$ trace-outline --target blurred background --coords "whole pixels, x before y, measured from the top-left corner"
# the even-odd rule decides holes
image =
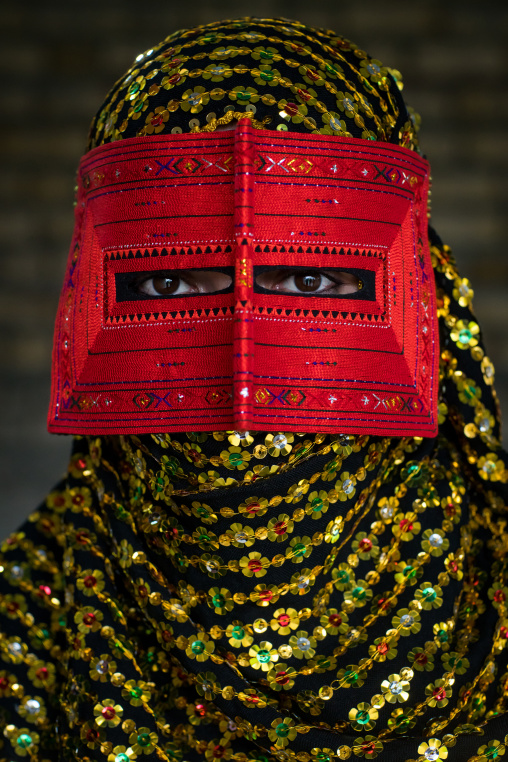
[[[444,241],[452,245],[463,275],[471,279],[475,292],[474,308],[485,335],[487,350],[497,369],[497,388],[504,411],[508,415],[508,126],[508,5],[505,0],[421,0],[411,2],[395,0],[304,0],[194,0],[190,5],[159,0],[89,0],[79,3],[74,0],[27,0],[2,6],[0,34],[1,164],[0,187],[0,398],[3,402],[0,418],[0,536],[4,536],[31,512],[66,468],[71,438],[46,433],[53,323],[73,224],[72,202],[75,171],[85,144],[89,121],[115,80],[129,67],[135,56],[176,29],[243,15],[290,17],[312,25],[334,29],[404,75],[406,100],[423,116],[421,144],[433,167],[433,222]]]

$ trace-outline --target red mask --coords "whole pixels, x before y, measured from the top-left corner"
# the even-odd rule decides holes
[[[134,138],[103,145],[85,155],[80,164],[76,226],[56,323],[49,430],[56,433],[111,434],[238,429],[360,433],[399,436],[435,436],[437,429],[437,367],[439,352],[434,280],[427,236],[428,164],[416,152],[383,142],[253,129],[248,120],[240,121],[235,131]]]

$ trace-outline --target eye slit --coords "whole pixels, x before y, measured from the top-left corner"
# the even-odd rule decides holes
[[[117,290],[117,297],[120,301],[132,299],[187,297],[216,293],[225,293],[233,287],[234,268],[225,268],[218,270],[193,268],[185,269],[172,269],[147,272],[116,274]]]
[[[333,268],[306,269],[301,267],[297,268],[275,268],[264,269],[256,276],[256,285],[267,291],[297,295],[318,296],[323,297],[353,295],[363,288],[364,284],[357,275],[350,271]]]

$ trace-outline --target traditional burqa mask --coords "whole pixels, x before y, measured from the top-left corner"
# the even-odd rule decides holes
[[[414,130],[393,75],[346,41],[320,32],[314,41],[296,26],[275,23],[263,34],[251,31],[242,20],[198,40],[170,40],[147,52],[110,95],[92,131],[91,149],[79,164],[75,231],[57,320],[49,427],[52,432],[106,434],[245,429],[432,436],[437,432],[438,343],[434,285],[427,233],[428,164],[414,149]],[[219,126],[235,122],[236,130],[216,131]],[[182,135],[182,115],[190,132]]]

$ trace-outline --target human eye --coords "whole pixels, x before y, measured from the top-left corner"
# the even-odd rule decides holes
[[[138,298],[151,297],[181,297],[203,294],[208,294],[227,291],[232,285],[233,280],[230,271],[189,269],[163,270],[155,272],[149,272],[139,273],[129,284],[129,291]]]
[[[137,293],[149,296],[171,296],[186,295],[192,293],[198,293],[196,284],[190,282],[191,280],[187,274],[186,276],[170,271],[164,271],[157,273],[153,273],[146,277],[135,282],[134,286]]]
[[[343,295],[355,293],[362,288],[363,284],[359,277],[350,272],[333,269],[322,270],[318,269],[286,268],[276,268],[259,273],[256,279],[256,284],[266,290],[289,294],[329,296]]]

